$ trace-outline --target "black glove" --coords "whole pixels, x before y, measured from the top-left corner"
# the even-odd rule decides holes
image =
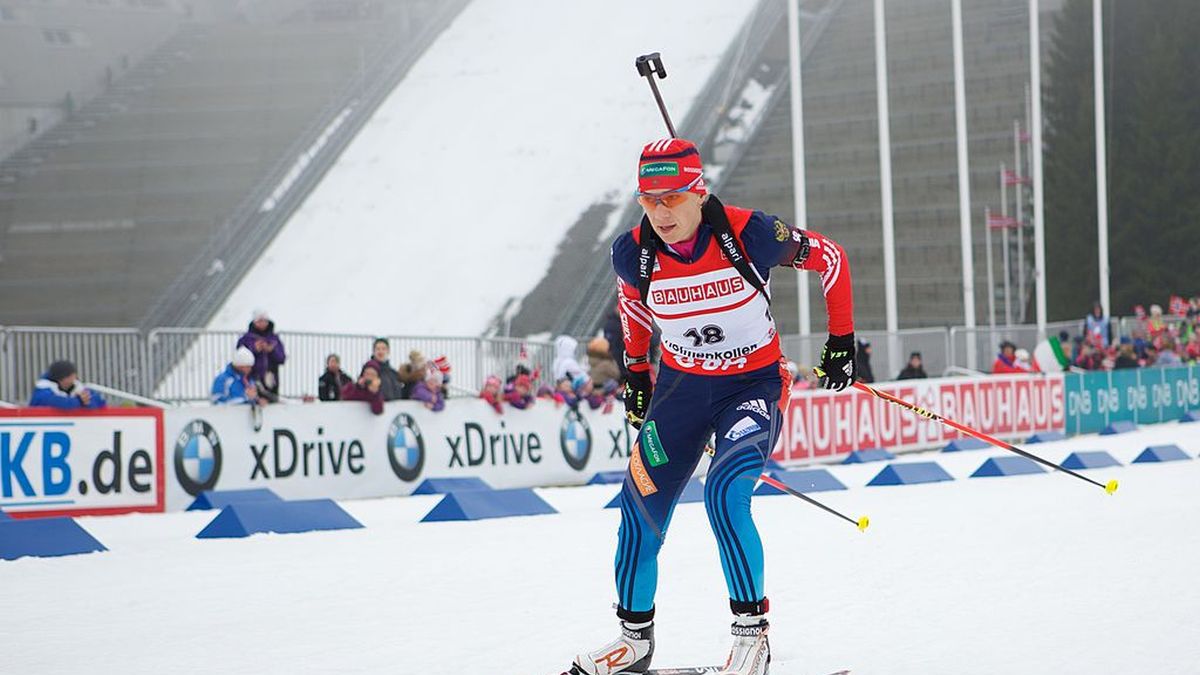
[[[627,375],[623,397],[628,422],[636,429],[640,429],[645,420],[650,403],[652,387],[649,371],[639,372],[630,371]]]
[[[838,391],[844,390],[854,382],[856,374],[855,343],[854,333],[842,336],[830,335],[822,352],[820,367],[824,374],[819,381],[821,387]]]

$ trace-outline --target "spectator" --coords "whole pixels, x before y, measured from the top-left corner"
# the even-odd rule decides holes
[[[906,367],[899,373],[898,380],[917,379],[925,379],[929,377],[923,367],[923,362],[921,352],[912,352]]]
[[[319,380],[319,400],[324,401],[336,401],[340,399],[342,389],[353,380],[340,368],[340,357],[336,354],[331,354],[327,357],[326,364],[327,368]]]
[[[286,356],[283,344],[274,331],[275,325],[264,310],[256,310],[246,332],[236,344],[240,347],[245,347],[253,354],[255,361],[251,374],[253,378],[263,389],[272,394],[279,394],[279,366],[285,362]]]
[[[397,375],[402,387],[400,399],[411,399],[414,387],[424,379],[429,365],[425,356],[418,350],[414,349],[410,351],[407,362],[397,367]]]
[[[1145,353],[1145,357],[1142,361],[1142,367],[1149,367],[1158,365],[1159,351],[1155,344],[1151,343],[1146,346]]]
[[[1135,353],[1132,340],[1128,337],[1121,337],[1117,355],[1114,362],[1114,369],[1120,369],[1137,368],[1139,365],[1138,359]]]
[[[396,370],[392,368],[388,359],[390,355],[390,345],[387,339],[380,337],[373,342],[373,360],[381,381],[381,393],[385,401],[400,400],[403,396],[403,385]]]
[[[1033,364],[1030,353],[1025,348],[1018,348],[1014,354],[1014,365],[1023,372],[1039,372],[1036,366]]]
[[[1165,337],[1162,344],[1155,366],[1170,367],[1184,364],[1175,349],[1175,342],[1171,337]]]
[[[490,374],[486,379],[484,386],[480,393],[480,398],[486,402],[499,414],[503,413],[502,405],[503,397],[503,385],[499,377]]]
[[[1086,370],[1099,370],[1103,369],[1103,352],[1098,348],[1088,341],[1084,341],[1081,345],[1079,354],[1074,361],[1074,365],[1079,368]]]
[[[1026,372],[1019,368],[1016,364],[1016,344],[1006,340],[1000,344],[1000,352],[993,364],[992,371],[995,374],[1009,374]]]
[[[1163,315],[1163,310],[1160,305],[1154,304],[1150,306],[1150,312],[1145,321],[1145,325],[1148,336],[1149,342],[1157,348],[1161,346],[1161,338],[1167,333],[1169,328]]]
[[[1194,296],[1190,299],[1186,314],[1186,318],[1189,323],[1195,323],[1198,318],[1200,318],[1200,296]]]
[[[1195,362],[1200,361],[1200,330],[1193,330],[1187,343],[1185,353],[1186,357],[1189,362]]]
[[[341,400],[350,401],[354,400],[367,402],[372,413],[376,415],[382,414],[384,407],[384,398],[382,394],[382,380],[380,374],[381,367],[375,360],[369,360],[361,369],[359,377],[356,381],[346,383],[342,388],[340,394]]]
[[[588,375],[576,359],[575,354],[579,343],[572,337],[565,335],[560,335],[555,341],[556,356],[553,366],[553,376],[556,384],[565,378],[570,384],[579,375]]]
[[[603,387],[607,387],[609,382],[619,382],[621,378],[621,372],[617,363],[610,354],[610,345],[606,337],[600,336],[590,341],[587,346],[587,353],[592,381],[599,384]]]
[[[520,409],[525,409],[531,406],[535,402],[533,391],[533,382],[529,374],[517,374],[505,387],[504,392],[504,400],[514,407]]]
[[[450,381],[450,375],[452,368],[449,360],[446,355],[441,355],[432,360],[433,366],[443,375],[443,389],[448,389]]]
[[[427,409],[436,412],[443,410],[445,406],[445,398],[443,390],[443,375],[437,368],[428,368],[425,378],[414,386],[412,392],[412,400],[421,401]]]
[[[575,391],[575,387],[571,379],[565,377],[558,380],[555,388],[553,392],[553,397],[557,404],[564,404],[574,409],[578,407],[579,398]]]
[[[64,360],[52,363],[35,384],[29,404],[30,407],[49,407],[63,409],[96,409],[106,407],[106,403],[101,395],[86,388],[79,381],[76,367],[72,362]]]
[[[603,335],[609,346],[609,356],[617,366],[619,371],[618,382],[624,382],[626,371],[624,363],[624,349],[623,330],[621,325],[619,312],[614,304],[604,323],[603,330]]]
[[[1107,348],[1111,343],[1110,321],[1108,317],[1104,315],[1103,306],[1098,301],[1093,304],[1091,312],[1085,317],[1084,326],[1084,336],[1087,341],[1100,348]]]
[[[856,372],[857,380],[869,384],[875,382],[870,361],[871,357],[871,342],[859,339],[858,342],[858,349],[855,354],[857,373]]]
[[[215,377],[211,390],[211,403],[218,405],[237,405],[241,404],[264,405],[269,401],[261,395],[252,373],[255,363],[255,356],[247,347],[241,346],[236,350],[232,360],[221,373]]]

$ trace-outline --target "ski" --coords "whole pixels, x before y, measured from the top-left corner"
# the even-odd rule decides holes
[[[703,666],[699,667],[670,668],[658,669],[652,669],[647,671],[645,675],[707,675],[720,673],[724,670],[722,666]],[[839,670],[828,675],[850,675],[850,670]]]

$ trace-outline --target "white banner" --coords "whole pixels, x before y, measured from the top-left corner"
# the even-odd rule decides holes
[[[435,413],[414,402],[402,401],[387,404],[383,415],[372,415],[364,402],[350,402],[270,405],[262,410],[258,420],[249,406],[194,406],[164,411],[165,451],[172,476],[167,493],[167,509],[185,509],[200,491],[269,488],[284,498],[362,498],[410,494],[427,477],[477,477],[496,488],[583,484],[598,472],[625,469],[632,441],[619,404],[609,414],[587,410],[578,412],[542,399],[526,411],[506,407],[501,415],[481,400],[449,400],[444,411]]]
[[[162,511],[164,507],[165,483],[162,444],[162,414],[158,409],[114,409],[65,412],[46,408],[0,409],[0,510],[25,516],[44,515],[95,515]]]

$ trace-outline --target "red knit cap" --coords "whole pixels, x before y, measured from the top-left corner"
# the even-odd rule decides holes
[[[708,192],[701,174],[703,169],[699,152],[694,143],[684,139],[665,138],[649,143],[644,147],[639,161],[638,174],[638,191],[643,192],[660,189],[677,190],[697,181],[689,191],[701,194]]]

